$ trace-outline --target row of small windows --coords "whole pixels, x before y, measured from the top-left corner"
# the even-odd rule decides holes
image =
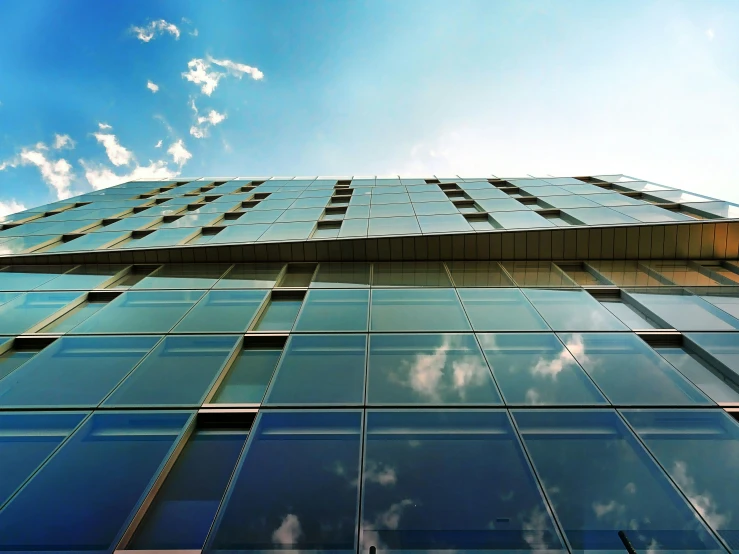
[[[739,427],[723,410],[365,410],[262,411],[253,424],[241,413],[225,423],[214,416],[182,411],[122,412],[0,413],[3,471],[0,475],[0,548],[6,551],[109,552],[113,550],[284,551],[352,553],[414,551],[456,552],[460,551],[623,552],[620,530],[638,552],[729,552],[736,549],[739,530],[734,516],[739,510],[735,482]]]
[[[0,409],[180,408],[265,406],[269,407],[344,406],[610,406],[739,406],[739,333],[694,333],[665,335],[622,333],[508,332],[504,333],[403,333],[280,335],[191,335],[81,336],[0,338]]]

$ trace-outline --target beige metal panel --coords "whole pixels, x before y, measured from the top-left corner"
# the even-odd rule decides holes
[[[439,255],[433,259],[447,260],[445,259],[452,259],[452,246],[451,237],[448,235],[444,235],[439,238],[440,244]]]
[[[477,253],[477,234],[468,234],[464,236],[464,260],[475,260]]]
[[[615,229],[611,228],[605,228],[602,230],[601,251],[601,257],[604,259],[612,259],[614,255],[614,237]]]
[[[614,240],[613,255],[614,259],[626,259],[626,244],[627,236],[626,229],[621,227],[622,228],[614,228]]]
[[[639,236],[638,255],[639,259],[647,259],[651,257],[652,234],[653,226],[644,226],[639,228]]]
[[[413,237],[414,242],[412,247],[415,255],[413,259],[420,260],[428,260],[428,246],[429,240],[425,237]]]
[[[395,237],[389,239],[388,243],[389,249],[389,259],[396,261],[404,260],[403,241],[403,237]]]
[[[477,255],[475,259],[484,259],[488,257],[490,252],[490,239],[491,235],[487,233],[476,233],[476,249]]]
[[[576,252],[576,257],[579,259],[586,259],[588,255],[589,249],[589,229],[577,229]]]
[[[552,231],[539,231],[539,259],[546,260],[552,260]]]
[[[526,260],[526,231],[518,231],[514,233],[514,260]]]
[[[677,237],[676,244],[675,257],[679,259],[686,259],[688,256],[690,240],[690,229],[688,225],[681,225],[677,227]]]
[[[526,259],[539,259],[539,247],[540,249],[539,241],[540,231],[527,231],[526,234]]]
[[[652,227],[651,242],[651,257],[654,259],[658,259],[662,257],[664,248],[665,227],[661,225],[656,225]]]
[[[390,239],[385,237],[377,238],[377,256],[379,260],[386,261],[391,259],[390,248]]]
[[[677,226],[665,226],[665,235],[663,257],[666,259],[671,259],[675,258],[676,254],[677,238]]]
[[[702,224],[702,230],[700,252],[700,259],[710,259],[714,257],[714,248],[715,232],[716,224]]]
[[[402,243],[402,249],[404,256],[408,259],[419,260],[415,246],[415,237],[411,236],[407,237],[403,237],[401,241]]]
[[[502,260],[502,234],[498,233],[490,234],[490,247],[489,251],[491,260]]]
[[[739,257],[739,222],[730,222],[728,225],[727,241],[726,246],[726,259],[735,259]]]
[[[692,224],[687,226],[689,229],[688,256],[690,258],[699,258],[701,254],[701,248],[703,224]]]
[[[718,223],[715,225],[714,242],[714,257],[719,258],[723,258],[726,254],[726,245],[728,230],[728,223]]]
[[[368,261],[378,261],[378,248],[377,239],[371,238],[373,239],[367,239],[366,246],[366,256]]]
[[[577,229],[564,229],[563,232],[563,259],[571,260],[575,258],[577,254]]]
[[[510,259],[514,259],[514,239],[512,233],[503,233],[501,236],[502,249],[501,254],[501,259],[505,260]]]
[[[440,236],[429,236],[428,241],[427,260],[441,260],[440,251]]]
[[[626,259],[638,259],[639,255],[639,241],[640,227],[628,227],[626,230]]]
[[[561,230],[553,230],[552,233],[552,259],[557,260],[564,258],[564,232]]]
[[[602,231],[600,228],[594,228],[590,230],[590,238],[588,248],[588,252],[587,259],[600,259],[601,255],[601,251]]]
[[[464,252],[465,246],[464,239],[464,235],[458,234],[454,234],[456,235],[451,235],[452,239],[452,259],[457,260],[464,260]]]

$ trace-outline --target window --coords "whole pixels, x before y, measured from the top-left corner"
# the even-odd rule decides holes
[[[267,291],[255,290],[216,290],[207,292],[203,298],[194,306],[173,330],[174,333],[190,333],[194,332],[205,333],[211,332],[220,333],[237,332],[244,333],[267,295]]]
[[[55,319],[55,315],[62,311],[66,306],[78,300],[82,294],[78,292],[30,292],[32,293],[21,294],[0,307],[0,334],[17,335],[32,331],[35,328],[42,326],[48,321]]]
[[[369,290],[340,290],[310,290],[307,295],[295,327],[295,332],[338,332],[367,331],[368,327],[369,299]]]
[[[469,288],[458,290],[465,311],[475,331],[528,331],[549,330],[549,326],[544,321],[523,293],[518,289],[509,288],[501,289],[478,289]]]
[[[373,265],[373,286],[409,286],[432,287],[448,287],[452,286],[444,265],[439,262],[380,262]]]
[[[371,297],[371,316],[370,331],[459,331],[472,330],[454,289],[373,289]]]
[[[457,287],[500,287],[513,286],[513,283],[503,270],[498,262],[478,261],[465,262],[455,261],[446,264]]]
[[[283,350],[286,336],[269,337],[247,336],[237,356],[228,369],[226,374],[210,402],[216,404],[257,404],[261,403]]]
[[[272,288],[275,284],[284,266],[283,264],[235,264],[214,286],[215,289],[264,288]]]
[[[653,293],[645,292],[629,291],[628,295],[647,310],[670,327],[682,331],[718,331],[739,330],[739,320],[731,316],[710,303],[697,296],[689,295],[679,290],[667,290]]]
[[[304,292],[280,291],[273,291],[270,296],[268,303],[261,313],[257,322],[254,327],[254,331],[285,331],[289,332],[292,328],[302,305],[305,294]]]
[[[611,313],[589,294],[582,290],[522,289],[535,308],[554,331],[573,331],[577,330],[592,331],[626,330],[625,326]]]
[[[230,268],[230,264],[168,264],[161,267],[153,273],[143,279],[134,286],[135,289],[203,289],[210,288]]]

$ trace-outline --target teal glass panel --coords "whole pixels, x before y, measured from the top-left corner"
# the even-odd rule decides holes
[[[454,289],[374,289],[371,295],[371,314],[370,331],[470,331],[471,327]]]
[[[254,226],[254,224],[265,224],[274,223],[284,212],[281,210],[264,210],[258,211],[250,210],[245,213],[235,220],[225,220],[219,223],[219,225],[225,225]],[[260,231],[259,234],[254,233],[254,237],[248,240],[256,240],[261,233]],[[246,231],[242,229],[237,232]]]
[[[294,264],[288,264],[287,268],[279,282],[278,287],[285,288],[297,287],[301,288],[309,286],[316,269],[316,264],[304,264],[296,263]]]
[[[49,281],[38,287],[36,290],[89,290],[98,288],[102,288],[107,284],[120,272],[127,267],[123,265],[81,265],[64,274]]]
[[[157,494],[127,548],[131,550],[200,550],[204,543],[248,434],[244,429],[212,429],[202,428],[194,431]]]
[[[382,217],[369,219],[368,236],[385,236],[396,235],[419,234],[421,233],[416,217]]]
[[[362,415],[360,411],[272,411],[261,413],[208,540],[203,551],[223,554],[247,551],[279,551],[286,552],[348,554],[356,552],[359,477]]]
[[[695,509],[726,543],[731,551],[739,551],[739,524],[733,516],[739,509],[737,493],[736,474],[739,469],[739,426],[729,415],[719,410],[672,410],[668,411],[624,410],[623,415]]]
[[[162,219],[160,216],[154,216],[150,217],[128,217],[117,221],[108,225],[104,225],[101,229],[105,232],[120,231],[131,231],[150,227]]]
[[[156,227],[162,229],[187,228],[207,226],[220,216],[214,214],[209,214],[199,214],[185,215],[171,222],[163,222]]]
[[[360,552],[367,553],[372,545],[378,552],[479,553],[567,552],[506,413],[501,410],[396,411],[370,410],[367,414],[367,433],[364,453]]]
[[[53,412],[39,413],[6,413],[0,413],[0,480],[0,505],[4,504],[21,485],[27,480],[44,461],[74,430],[84,418],[86,414],[77,412],[57,413]]]
[[[554,264],[550,262],[504,262],[502,265],[518,286],[527,287],[578,287],[577,283],[567,276],[567,274]]]
[[[680,347],[662,347],[654,349],[703,392],[716,403],[739,403],[739,387],[726,377],[717,369],[712,367],[709,363],[702,360],[696,355]]]
[[[564,213],[582,222],[587,225],[603,225],[616,224],[637,223],[637,220],[618,211],[608,208],[602,207],[600,208],[567,208]]]
[[[446,263],[452,276],[455,286],[460,287],[502,287],[513,286],[513,282],[505,273],[498,262],[482,261],[471,261],[469,262],[457,261]]]
[[[567,538],[573,553],[598,552],[626,552],[617,532],[624,531],[636,552],[723,552],[717,541],[613,410],[515,410],[513,414],[535,469]]]
[[[345,219],[369,219],[369,205],[360,205],[358,206],[350,206],[347,210],[345,215]]]
[[[32,408],[63,407],[95,408],[110,393],[156,344],[160,337],[62,337],[40,352],[6,378],[0,381],[0,407]]]
[[[315,221],[308,221],[306,222],[280,223],[272,224],[258,239],[259,242],[272,241],[284,241],[305,240],[310,236],[315,226]]]
[[[197,302],[203,295],[203,291],[129,291],[120,295],[95,314],[74,328],[72,332],[76,334],[136,333],[153,333],[168,332]]]
[[[370,208],[370,218],[396,217],[413,216],[415,215],[413,208],[409,201],[405,204],[395,204],[391,203],[385,204],[373,204]]]
[[[625,195],[613,192],[604,192],[596,196],[592,196],[590,199],[601,206],[612,207],[618,206],[618,207],[641,206],[649,207],[649,204],[645,201],[637,198],[633,198]],[[619,209],[622,213],[629,215],[628,211],[624,211]]]
[[[368,331],[369,295],[369,290],[339,290],[310,290],[307,295],[295,326],[295,332],[337,332]]]
[[[484,211],[489,212],[515,212],[527,209],[526,206],[512,198],[508,197],[504,198],[482,199],[477,201]],[[541,216],[538,217],[542,219]]]
[[[739,330],[739,320],[731,316],[710,303],[697,296],[682,294],[682,290],[676,293],[668,294],[659,294],[636,292],[629,292],[630,296],[650,312],[673,328],[682,331],[718,331]]]
[[[475,331],[532,331],[549,330],[548,326],[531,304],[524,294],[518,289],[510,288],[490,289],[464,288],[458,290],[465,311]]]
[[[579,290],[522,289],[525,294],[539,313],[554,331],[610,331],[627,330],[626,326],[586,291]]]
[[[720,364],[722,372],[732,381],[739,384],[739,335],[735,333],[692,333],[684,336],[689,345],[697,346],[696,351],[708,354],[712,360],[716,361]]]
[[[0,380],[7,376],[34,356],[41,350],[41,346],[33,347],[18,347],[8,342],[14,340],[11,338],[4,337],[0,339],[0,349],[2,352],[0,355]]]
[[[311,288],[355,288],[368,287],[370,280],[370,263],[334,262],[326,262],[320,264],[318,270],[313,279],[310,285]]]
[[[107,301],[85,301],[39,330],[42,333],[66,333],[91,316],[99,311],[103,307],[107,305]]]
[[[165,264],[153,273],[140,281],[133,287],[136,289],[204,289],[212,287],[226,272],[232,266],[229,264]]]
[[[549,220],[530,210],[525,211],[512,211],[498,212],[493,215],[494,220],[502,227],[508,229],[523,229],[547,227],[552,227],[553,225]],[[525,208],[522,204],[520,208]]]
[[[362,237],[367,236],[369,219],[350,219],[343,221],[341,228],[339,232],[339,237]]]
[[[658,206],[648,205],[641,205],[639,206],[622,206],[613,209],[620,212],[639,221],[651,223],[654,222],[687,221],[694,219],[679,212],[665,209]]]
[[[283,350],[281,346],[270,344],[255,344],[249,343],[240,351],[211,401],[213,403],[246,404],[256,404],[261,403]]]
[[[50,251],[50,247],[55,241],[60,240],[60,235],[45,235],[41,236],[19,237],[9,239],[3,242],[0,248],[0,254],[6,255],[26,253],[41,249],[46,245],[45,251]]]
[[[99,231],[86,234],[66,242],[62,242],[45,250],[45,253],[55,253],[81,251],[96,250],[109,245],[116,245],[129,235],[129,232],[113,231]]]
[[[191,415],[184,412],[111,412],[94,414],[63,445],[18,494],[0,511],[0,550],[16,552],[82,552],[100,554],[112,551],[124,527],[167,458],[175,442]]]
[[[272,264],[268,263],[262,264],[245,264],[236,264],[217,282],[213,288],[218,289],[260,288],[267,289],[272,288],[275,284],[285,264]]]
[[[443,263],[439,262],[378,262],[373,265],[373,286],[405,286],[428,287],[451,287],[452,285]]]
[[[413,208],[417,216],[424,216],[450,214],[459,214],[458,208],[450,201],[446,200],[446,196],[442,193],[440,193],[441,199],[446,201],[439,202],[437,201],[431,202],[419,200],[414,202]]]
[[[641,330],[661,328],[665,327],[645,314],[638,310],[632,304],[624,302],[620,300],[610,301],[603,300],[601,304],[632,330]]]
[[[443,215],[419,216],[418,219],[422,232],[426,234],[456,232],[473,232],[472,228],[463,215],[459,214],[453,215]]]
[[[309,208],[301,209],[296,207],[292,207],[287,210],[277,219],[277,223],[304,222],[308,221],[313,222],[318,221],[323,213],[323,207],[317,208]],[[325,199],[319,199],[319,201],[325,205]]]
[[[276,296],[273,294],[268,304],[254,328],[255,331],[290,331],[292,328],[303,301],[303,295],[282,295]]]
[[[267,295],[267,291],[259,290],[219,290],[217,291],[209,291],[177,325],[171,332],[176,333],[202,333],[217,332],[222,333],[235,332],[244,333],[247,329],[255,314]]]
[[[260,224],[231,225],[227,227],[212,238],[208,243],[215,244],[232,243],[236,244],[256,241],[271,225],[258,223]],[[238,221],[241,223],[242,216]]]
[[[152,351],[105,401],[104,406],[200,406],[229,357],[240,336],[215,336],[168,336]]]
[[[541,201],[553,208],[561,209],[564,208],[570,208],[589,207],[596,208],[600,206],[588,198],[585,198],[575,195],[569,196],[552,196],[541,199]]]
[[[10,301],[19,296],[20,292],[0,292],[0,306]]]
[[[265,400],[266,404],[278,405],[345,404],[362,404],[364,396],[365,366],[367,335],[295,335],[290,337]]]
[[[507,404],[542,405],[599,405],[608,403],[570,353],[553,333],[499,333],[499,334],[477,334],[484,353]]]
[[[367,402],[371,404],[399,405],[403,404],[450,405],[463,405],[474,404],[489,405],[502,404],[491,374],[473,335],[469,334],[431,334],[417,335],[401,334],[397,335],[371,335],[368,368]]]
[[[33,292],[20,295],[0,307],[0,334],[11,335],[16,335],[24,333],[80,297],[80,292]]]
[[[174,229],[161,229],[153,232],[143,237],[129,240],[124,243],[115,246],[115,248],[130,249],[177,245],[183,242],[186,238],[194,233],[196,229],[190,228],[176,228]]]
[[[636,335],[629,333],[575,333],[559,335],[560,339],[601,390],[614,405],[712,405],[711,401],[699,391],[677,371]]]
[[[0,291],[27,291],[32,290],[58,277],[73,268],[73,266],[9,266],[0,271]]]
[[[388,205],[392,204],[397,205],[403,205],[405,206],[410,205],[410,198],[408,194],[380,194],[376,192],[372,194],[371,202],[372,206],[382,205]],[[395,215],[406,215],[402,213],[396,213]],[[384,188],[382,192],[386,192]]]

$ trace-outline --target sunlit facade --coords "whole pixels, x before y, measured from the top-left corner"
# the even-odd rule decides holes
[[[739,543],[739,324],[739,205],[621,175],[570,177],[253,177],[134,181],[5,217],[0,230],[0,552],[327,552],[572,552],[739,552]]]

